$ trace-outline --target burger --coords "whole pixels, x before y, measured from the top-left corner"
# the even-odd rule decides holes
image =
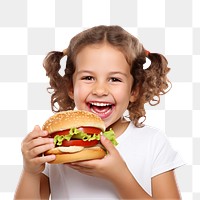
[[[53,154],[56,155],[56,159],[49,163],[54,164],[59,164],[66,163],[103,158],[107,154],[105,149],[100,142],[100,137],[103,133],[107,139],[108,138],[114,145],[118,145],[117,144],[113,130],[105,131],[105,125],[102,119],[98,116],[90,112],[81,110],[70,110],[68,111],[64,111],[57,113],[49,118],[44,124],[42,129],[48,131],[49,134],[48,137],[54,138],[55,147],[45,152],[44,155],[49,155]]]

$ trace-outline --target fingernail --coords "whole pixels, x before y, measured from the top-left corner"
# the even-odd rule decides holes
[[[53,138],[49,138],[50,143],[53,143],[54,141],[54,139]]]
[[[103,135],[101,135],[101,138],[102,140],[106,140],[106,137]]]
[[[42,131],[43,135],[48,135],[48,132],[46,131]]]
[[[39,126],[37,125],[35,125],[34,128],[34,130],[39,130]]]
[[[51,148],[54,148],[56,146],[54,144],[50,144]]]
[[[55,159],[56,157],[57,156],[52,154],[50,157],[52,158],[50,159]]]

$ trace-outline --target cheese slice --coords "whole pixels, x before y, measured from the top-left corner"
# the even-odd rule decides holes
[[[72,153],[81,151],[85,148],[82,146],[70,146],[68,147],[57,147],[58,150],[62,152],[68,153]]]

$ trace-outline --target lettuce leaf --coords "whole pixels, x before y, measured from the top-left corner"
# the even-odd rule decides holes
[[[109,131],[105,131],[103,134],[104,136],[112,142],[115,147],[116,145],[117,147],[118,143],[116,140],[115,134],[113,130],[111,128]]]
[[[73,138],[74,139],[83,139],[81,140],[85,141],[100,140],[100,134],[96,134],[90,135],[86,133],[85,133],[82,131],[75,128],[71,128],[69,134],[67,135],[56,135],[54,138],[54,144],[60,146],[62,145],[63,140],[65,140],[69,141]],[[110,140],[113,144],[114,145],[116,146],[118,144],[115,138],[115,135],[113,130],[111,128],[110,130],[103,133],[106,138]]]

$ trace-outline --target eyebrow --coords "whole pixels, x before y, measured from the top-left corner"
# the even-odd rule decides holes
[[[114,71],[110,73],[112,75],[119,74],[124,76],[127,77],[127,73],[125,73],[117,71]]]
[[[113,71],[108,73],[111,75],[114,75],[119,74],[125,76],[125,77],[129,76],[125,73],[117,71]],[[80,70],[82,71],[78,71],[77,74],[85,73],[94,74],[92,73],[96,73],[88,70]]]

